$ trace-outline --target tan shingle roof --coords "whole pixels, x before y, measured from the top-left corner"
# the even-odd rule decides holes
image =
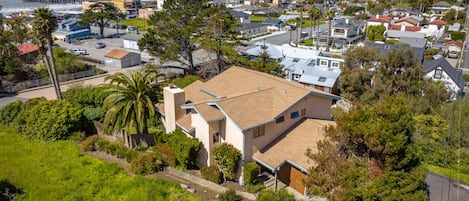
[[[291,82],[287,80],[264,73],[239,67],[231,67],[221,74],[206,82],[197,81],[184,88],[187,101],[191,101],[194,106],[203,108],[198,104],[212,102],[218,104],[227,114],[231,118],[243,129],[249,128],[256,125],[270,121],[294,104],[312,92],[331,97],[338,97],[322,91],[297,83]],[[214,110],[206,111],[202,109],[200,112],[203,117],[210,119],[217,118],[222,114]],[[217,99],[200,90],[202,88],[225,98]]]
[[[190,131],[194,128],[191,125],[192,120],[191,118],[191,114],[186,114],[176,121],[178,125],[179,126],[188,131]]]
[[[280,165],[286,160],[288,160],[300,166],[304,169],[308,169],[314,165],[314,162],[309,159],[305,154],[307,149],[311,149],[312,153],[317,153],[317,143],[324,138],[325,130],[323,129],[327,126],[336,126],[335,122],[325,120],[307,119],[302,122],[285,135],[275,141],[262,150],[254,153],[253,157],[259,160],[273,168],[275,168]]]
[[[209,121],[218,120],[224,118],[224,114],[217,108],[215,106],[211,106],[206,103],[202,103],[195,105],[195,106],[198,112],[199,111],[206,121],[211,122]]]
[[[108,52],[105,56],[106,57],[116,59],[121,59],[126,56],[129,52],[124,50],[116,49],[112,49],[112,50]]]

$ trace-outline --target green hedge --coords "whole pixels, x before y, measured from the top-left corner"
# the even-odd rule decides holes
[[[222,181],[221,180],[222,176],[220,170],[215,166],[206,166],[200,170],[201,172],[202,177],[207,180],[218,184]]]
[[[219,194],[218,199],[220,201],[240,201],[242,200],[240,196],[235,193],[237,192],[233,189],[229,189],[227,190],[223,193]]]
[[[18,132],[23,134],[32,139],[49,140],[61,140],[68,139],[72,133],[82,130],[84,124],[83,110],[67,101],[59,100],[48,101],[43,98],[34,98],[23,103],[18,101],[9,104],[0,109],[0,114],[1,124],[14,128]]]
[[[160,155],[160,157],[165,163],[166,164],[173,167],[176,167],[177,163],[177,160],[173,152],[167,144],[159,144],[154,147],[154,149],[156,154]]]
[[[177,166],[185,169],[188,167],[194,166],[200,146],[200,142],[195,138],[190,138],[186,136],[186,134],[179,130],[177,130],[166,136],[166,142],[174,154],[176,158],[177,162]]]
[[[138,156],[139,152],[135,150],[127,148],[126,146],[100,138],[96,135],[94,135],[87,138],[82,142],[81,146],[81,150],[85,152],[90,151],[102,151],[115,156],[119,158],[124,158],[128,162],[130,162]]]

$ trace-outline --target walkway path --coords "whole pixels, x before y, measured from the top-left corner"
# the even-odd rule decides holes
[[[196,195],[203,197],[205,199],[212,200],[216,200],[216,195],[224,192],[228,189],[226,187],[219,185],[196,176],[188,173],[177,170],[172,167],[168,167],[165,171],[161,171],[157,173],[150,175],[145,176],[151,178],[155,178],[168,180],[174,182],[180,183],[182,186],[186,186],[190,188],[195,190]],[[97,152],[87,152],[88,155],[98,158],[107,162],[114,163],[118,165],[123,168],[126,173],[132,176],[135,175],[129,171],[129,165],[124,159],[120,159],[114,156],[107,154],[104,152],[95,151]],[[237,190],[237,194],[241,196],[245,200],[256,200],[255,195],[250,193],[238,191]]]

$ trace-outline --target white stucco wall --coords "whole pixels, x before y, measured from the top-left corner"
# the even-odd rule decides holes
[[[196,113],[197,114],[191,114],[192,121],[191,126],[195,128],[195,137],[198,138],[201,143],[201,146],[198,154],[197,163],[201,166],[207,166],[213,161],[210,161],[210,157],[209,156],[211,148],[211,142],[209,134],[209,124],[203,118],[200,114]]]
[[[123,47],[129,49],[135,50],[139,50],[138,44],[137,41],[131,40],[123,40]]]
[[[442,76],[441,79],[438,79],[434,78],[435,70],[433,70],[431,71],[424,76],[427,78],[429,78],[435,81],[442,81],[445,85],[448,91],[452,93],[456,93],[459,91],[459,87],[456,84],[449,76],[445,71],[442,72]]]

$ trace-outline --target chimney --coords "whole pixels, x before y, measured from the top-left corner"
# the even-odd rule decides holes
[[[349,24],[349,18],[345,18],[345,23],[348,24]]]
[[[379,14],[376,14],[375,18],[376,16],[376,19],[379,19]]]
[[[175,130],[176,130],[176,120],[180,118],[184,115],[184,110],[179,107],[184,104],[185,104],[185,94],[184,90],[181,89],[173,85],[174,86],[169,86],[164,88],[163,92],[164,100],[164,118],[163,123],[167,132],[171,132]]]

